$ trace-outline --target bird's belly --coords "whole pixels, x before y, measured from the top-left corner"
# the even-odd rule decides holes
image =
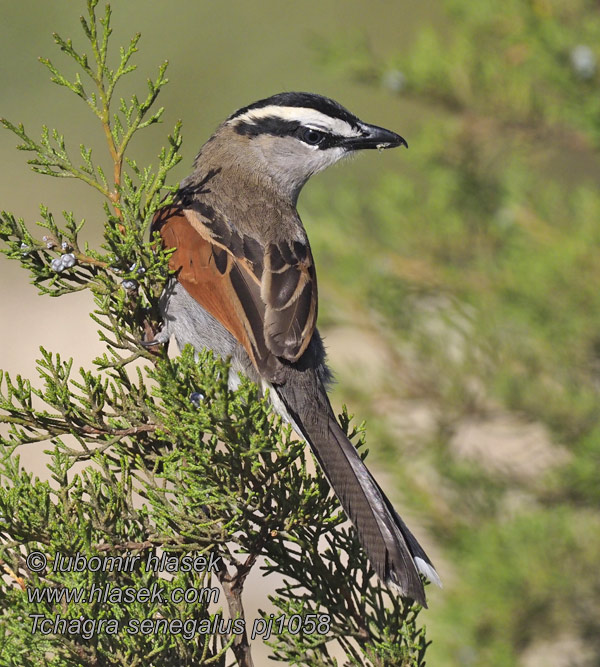
[[[238,345],[235,339],[216,319],[194,300],[177,280],[172,279],[167,285],[159,301],[163,322],[167,325],[168,335],[174,335],[180,350],[188,343],[198,350],[205,348],[210,349],[218,355],[224,357],[233,356]]]

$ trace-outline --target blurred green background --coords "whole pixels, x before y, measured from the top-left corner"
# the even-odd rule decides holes
[[[421,616],[432,644],[427,653],[430,665],[592,666],[600,664],[600,311],[598,247],[600,240],[600,8],[597,2],[544,0],[414,2],[309,0],[302,3],[180,0],[164,3],[131,0],[113,2],[116,41],[122,43],[134,32],[141,31],[140,73],[149,76],[166,57],[171,81],[162,98],[165,124],[149,129],[133,149],[140,164],[153,159],[176,119],[183,119],[185,143],[176,179],[186,175],[197,150],[224,116],[252,101],[283,90],[309,90],[336,98],[364,119],[405,135],[411,149],[369,154],[317,177],[301,196],[300,209],[313,245],[320,281],[320,323],[337,377],[335,403],[346,402],[359,419],[367,418],[371,465],[432,556],[444,580],[444,590],[429,588],[430,609]],[[65,133],[72,147],[84,141],[101,155],[102,137],[80,100],[51,84],[36,58],[42,54],[64,66],[50,33],[79,37],[80,1],[2,3],[0,32],[0,114],[33,130],[44,123]],[[93,324],[85,314],[91,303],[85,295],[54,300],[38,298],[19,267],[0,258],[0,367],[31,375],[39,343],[87,365],[99,350]],[[57,213],[65,208],[89,219],[92,243],[99,238],[103,219],[99,200],[81,184],[31,174],[11,135],[1,132],[0,206],[34,222],[41,201]]]

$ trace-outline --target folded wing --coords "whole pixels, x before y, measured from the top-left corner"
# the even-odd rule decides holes
[[[158,212],[153,222],[152,231],[158,231],[165,247],[176,248],[169,261],[169,267],[176,272],[177,279],[191,296],[223,325],[244,347],[258,370],[269,380],[276,383],[281,381],[281,360],[296,362],[306,349],[314,332],[317,313],[317,292],[315,271],[309,245],[299,242],[270,243],[266,248],[255,238],[239,233],[207,205],[190,208],[167,207]]]

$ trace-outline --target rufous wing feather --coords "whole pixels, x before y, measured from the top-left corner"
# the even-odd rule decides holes
[[[169,261],[169,267],[176,272],[177,279],[191,296],[223,325],[244,347],[258,370],[276,383],[278,379],[279,358],[294,362],[302,355],[309,343],[315,328],[317,312],[317,293],[314,266],[309,246],[300,242],[271,244],[265,249],[256,239],[236,232],[209,207],[187,208],[172,206],[158,212],[153,222],[153,230],[159,232],[165,248],[176,248]],[[211,214],[210,223],[205,222]]]

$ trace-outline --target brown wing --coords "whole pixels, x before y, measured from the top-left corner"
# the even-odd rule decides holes
[[[238,234],[208,206],[199,205],[199,210],[173,207],[160,210],[153,223],[153,230],[158,230],[166,247],[175,247],[176,251],[171,256],[169,265],[190,295],[228,329],[244,347],[260,372],[276,383],[281,365],[277,356],[294,362],[302,355],[313,333],[316,319],[316,283],[310,250],[302,244],[296,242],[295,247],[270,245],[266,252],[256,239]]]
[[[268,245],[264,258],[264,268],[261,284],[261,297],[266,306],[264,328],[268,347],[275,355],[294,362],[302,355],[310,341],[315,328],[317,313],[317,287],[315,271],[310,248],[304,243],[294,241],[291,245],[286,242]]]

